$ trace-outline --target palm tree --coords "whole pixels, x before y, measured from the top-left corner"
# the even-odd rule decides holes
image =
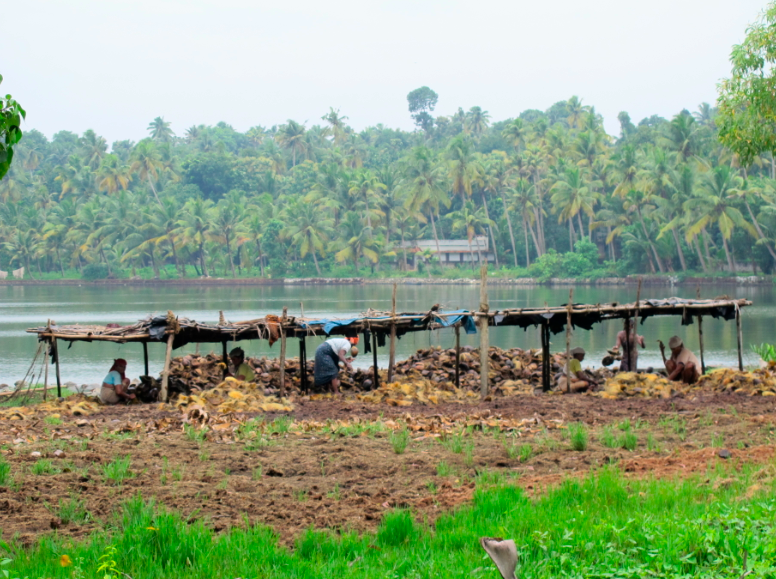
[[[454,233],[465,233],[468,241],[470,256],[472,251],[471,244],[476,235],[486,234],[485,227],[493,225],[491,220],[486,217],[483,208],[476,209],[472,201],[466,201],[460,210],[450,213],[446,217],[450,219],[452,223],[452,229]],[[482,264],[483,262],[479,241],[476,246],[478,257],[478,263]],[[472,259],[472,266],[474,265]]]
[[[514,147],[516,152],[520,152],[521,148],[524,147],[530,133],[530,129],[522,119],[516,118],[509,123],[502,131],[502,137],[510,143]]]
[[[372,230],[371,214],[370,210],[369,201],[372,198],[377,198],[378,191],[386,189],[386,186],[378,180],[377,176],[369,170],[359,170],[354,175],[349,184],[349,194],[358,201],[363,201],[365,208],[367,227]]]
[[[110,196],[115,193],[120,189],[127,190],[131,178],[130,167],[122,164],[117,155],[109,154],[104,157],[100,166],[97,172],[98,185],[99,189],[106,191]]]
[[[165,122],[163,117],[157,117],[148,125],[147,129],[151,134],[151,138],[156,141],[165,142],[170,142],[174,136],[170,122]]]
[[[178,234],[184,244],[191,244],[196,246],[203,275],[208,277],[206,262],[205,244],[211,237],[211,232],[213,225],[213,217],[214,209],[212,200],[190,199],[184,206],[182,212],[182,218],[178,220]]]
[[[172,197],[165,197],[161,207],[154,207],[153,216],[159,227],[163,233],[158,238],[159,243],[165,242],[169,247],[174,261],[176,270],[182,277],[186,278],[185,264],[181,264],[178,255],[178,245],[180,242],[178,238],[178,223],[181,213],[181,209],[180,205],[176,199]]]
[[[4,249],[8,252],[12,260],[25,267],[26,272],[33,280],[32,270],[30,266],[30,259],[34,257],[38,253],[40,239],[37,233],[31,229],[20,230],[15,228],[12,233],[3,244]]]
[[[540,254],[539,243],[533,227],[535,216],[535,206],[536,200],[534,194],[535,188],[528,180],[520,178],[516,181],[514,187],[509,189],[507,193],[509,197],[509,208],[517,211],[521,216],[524,235],[524,240],[526,259],[526,267],[530,267],[530,247],[528,238],[529,230],[538,256]]]
[[[559,215],[558,219],[559,223],[564,220],[569,222],[570,251],[574,250],[574,235],[573,218],[577,218],[580,238],[584,236],[584,232],[581,217],[581,213],[588,215],[591,224],[594,213],[594,206],[597,201],[595,193],[590,189],[581,170],[577,167],[568,167],[562,180],[556,182],[551,188],[551,201]],[[588,236],[592,235],[588,226]]]
[[[82,151],[87,164],[92,170],[96,170],[105,156],[108,148],[105,138],[98,136],[93,130],[89,129],[84,134],[80,140]]]
[[[586,113],[589,111],[589,107],[582,105],[582,100],[576,96],[572,96],[567,102],[567,107],[569,112],[569,116],[567,119],[568,124],[571,129],[577,128],[578,129],[582,128]]]
[[[483,111],[481,107],[477,106],[473,106],[466,115],[464,125],[466,133],[478,136],[482,135],[488,127],[490,116],[487,111]]]
[[[156,199],[160,206],[162,205],[154,185],[154,179],[158,180],[160,172],[163,168],[162,158],[154,142],[148,139],[145,139],[137,144],[131,155],[131,159],[132,163],[130,169],[133,173],[137,173],[141,180],[147,180]]]
[[[225,244],[229,267],[233,278],[236,277],[233,255],[232,245],[239,236],[242,223],[242,208],[245,204],[245,200],[239,191],[233,190],[226,194],[218,203],[213,214],[212,228],[211,232],[213,237],[217,236],[223,240]]]
[[[342,247],[335,255],[336,261],[340,262],[353,261],[356,273],[358,276],[359,268],[359,259],[363,257],[373,264],[378,262],[379,255],[376,249],[377,244],[372,233],[371,228],[364,227],[358,215],[352,212],[346,214],[341,223],[342,241],[339,245]]]
[[[435,224],[434,216],[439,216],[440,206],[450,207],[450,200],[446,193],[445,171],[441,165],[437,163],[431,150],[424,146],[412,148],[409,156],[403,161],[404,169],[404,177],[401,184],[406,192],[405,207],[419,216],[420,220],[425,221],[424,214],[428,214],[437,248],[439,253],[439,240]]]
[[[715,223],[722,237],[722,241],[728,263],[729,271],[735,271],[735,264],[727,242],[730,238],[735,227],[739,226],[748,231],[753,237],[757,237],[757,233],[754,227],[746,221],[740,211],[731,204],[740,195],[744,180],[732,168],[725,166],[719,166],[714,168],[704,175],[700,188],[695,197],[685,202],[685,210],[695,217],[694,222],[687,230],[686,237],[688,242],[711,224]]]
[[[317,274],[321,277],[321,272],[317,257],[319,251],[323,256],[325,245],[329,239],[329,233],[333,223],[318,204],[299,202],[295,206],[292,212],[293,222],[287,229],[285,234],[299,250],[299,255],[303,259],[308,253],[312,254]]]
[[[699,150],[700,144],[700,137],[698,133],[699,127],[694,118],[689,112],[684,111],[675,116],[667,126],[666,140],[670,148],[674,149],[682,162],[687,162],[689,158],[696,154]]]
[[[289,119],[287,124],[281,126],[276,136],[276,139],[281,147],[291,151],[292,157],[292,168],[296,165],[297,154],[306,154],[308,145],[305,139],[305,126]]]
[[[327,122],[330,126],[331,134],[333,135],[334,145],[341,145],[344,139],[346,132],[346,128],[347,126],[345,122],[348,118],[347,116],[341,115],[339,109],[335,109],[331,106],[329,112],[321,117],[321,119]]]
[[[452,185],[452,191],[454,195],[460,195],[463,204],[472,195],[474,182],[480,177],[480,167],[476,159],[469,140],[463,136],[459,136],[452,139],[447,149],[447,154],[449,169],[449,175]]]

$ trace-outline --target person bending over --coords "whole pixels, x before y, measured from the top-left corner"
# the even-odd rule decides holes
[[[340,366],[347,367],[352,373],[353,369],[351,363],[358,354],[358,348],[354,346],[345,338],[331,338],[317,347],[315,355],[314,372],[314,383],[316,388],[330,387],[331,391],[335,394],[339,393],[340,380],[338,379]]]
[[[124,400],[128,401],[136,398],[135,394],[129,393],[128,388],[130,384],[130,380],[125,375],[127,364],[126,360],[120,358],[114,360],[113,364],[109,372],[103,381],[100,393],[100,398],[103,403],[111,405],[117,404]]]
[[[667,360],[665,356],[665,348],[662,341],[658,341],[661,352],[669,380],[682,382],[688,384],[693,384],[700,378],[700,364],[696,356],[688,349],[684,345],[682,340],[677,336],[673,336],[669,341],[669,347],[671,351],[671,357]]]

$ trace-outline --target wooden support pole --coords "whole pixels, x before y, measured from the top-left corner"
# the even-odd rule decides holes
[[[739,370],[743,371],[742,343],[742,330],[740,310],[737,304],[735,309],[736,315],[737,339],[737,346],[738,360]]]
[[[159,396],[162,402],[167,402],[168,398],[168,391],[170,368],[173,345],[175,335],[172,331],[168,336],[166,349],[164,366],[162,374],[162,382]]]
[[[390,332],[389,355],[388,373],[387,380],[388,383],[393,383],[393,378],[395,361],[396,345],[396,321],[395,323],[396,311],[397,286],[394,282],[392,292],[392,305],[391,316],[392,316]]]
[[[222,360],[224,365],[223,372],[223,377],[224,379],[228,376],[229,372],[229,359],[227,351],[227,341],[223,339],[222,344]]]
[[[60,363],[58,353],[57,341],[55,337],[52,340],[52,346],[54,355],[55,363],[55,371],[57,386],[57,396],[61,398],[62,397],[61,388]]]
[[[570,364],[570,344],[572,329],[572,319],[573,297],[573,287],[569,293],[569,300],[567,306],[567,317],[566,340],[566,351],[565,372],[567,387],[567,392],[570,393],[571,389]]]
[[[481,396],[487,396],[489,388],[489,319],[488,315],[489,309],[489,305],[487,287],[487,265],[481,265],[480,304],[479,310],[483,315],[479,315],[480,337],[480,367],[481,389]]]
[[[699,348],[701,367],[701,375],[705,374],[706,369],[705,364],[704,348],[703,333],[702,320],[702,316],[698,315],[698,320],[699,342]],[[696,286],[696,296],[700,301],[701,294],[700,290],[700,286],[698,283]]]
[[[45,346],[44,361],[44,376],[43,397],[43,401],[47,400],[48,375],[49,373],[49,359],[50,345],[47,341]]]
[[[373,380],[374,382],[373,389],[377,389],[379,386],[379,377],[377,361],[377,340],[376,333],[372,331],[372,342],[373,364]]]
[[[147,342],[143,342],[142,345],[143,345],[144,363],[144,368],[145,376],[149,376],[149,366],[148,347]]]
[[[303,393],[307,391],[307,374],[306,361],[307,363],[306,354],[306,344],[305,337],[303,336],[299,338],[300,366],[300,389]]]
[[[285,305],[283,308],[280,325],[281,346],[280,353],[280,392],[281,396],[285,394],[286,390],[285,385],[285,371],[286,349],[286,333],[284,325],[287,319],[287,308]]]
[[[455,334],[455,387],[460,389],[460,325],[456,324],[454,328]]]
[[[550,374],[551,370],[550,357],[550,350],[549,325],[547,321],[542,323],[541,330],[542,354],[542,382],[544,391],[549,391],[551,388],[551,378]]]

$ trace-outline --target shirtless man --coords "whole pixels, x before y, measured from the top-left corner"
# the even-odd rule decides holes
[[[634,325],[632,321],[628,321],[628,330],[630,334],[629,337],[624,329],[617,334],[616,343],[613,350],[618,351],[622,346],[622,357],[619,370],[622,372],[636,372],[638,363],[638,345],[645,349],[645,342],[643,336],[638,335],[634,330]]]
[[[682,340],[677,336],[673,336],[669,341],[669,347],[671,351],[671,358],[666,361],[664,344],[658,340],[659,345],[664,362],[668,375],[668,379],[674,381],[680,381],[686,384],[693,384],[700,378],[700,363],[695,355],[688,349],[684,345]]]

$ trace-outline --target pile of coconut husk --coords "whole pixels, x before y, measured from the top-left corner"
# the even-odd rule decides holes
[[[776,396],[776,366],[771,365],[755,370],[742,372],[731,368],[722,368],[714,370],[700,378],[696,384],[689,386],[686,390],[688,394],[702,394],[706,393],[737,394],[752,396]]]
[[[195,394],[178,396],[174,403],[174,407],[189,414],[193,410],[211,412],[215,411],[224,414],[259,412],[284,412],[293,410],[293,406],[288,399],[265,395],[263,388],[259,384],[245,382],[229,377],[214,388],[205,390]],[[161,405],[166,408],[170,405]]]
[[[678,384],[669,380],[663,376],[657,374],[628,372],[621,372],[605,381],[603,390],[594,394],[603,398],[613,399],[630,397],[649,398],[670,398],[675,392]]]
[[[488,376],[492,393],[504,395],[529,395],[541,387],[541,350],[504,349],[493,347],[489,351],[490,359]],[[434,384],[437,390],[450,392],[455,382],[455,349],[432,348],[419,350],[409,358],[396,364],[393,381],[404,384],[416,384],[423,382]],[[212,353],[204,356],[188,355],[172,359],[170,384],[183,384],[193,393],[214,388],[223,381],[224,366],[221,356]],[[268,394],[275,394],[280,388],[280,359],[262,357],[245,360],[256,372],[256,383]],[[460,358],[460,389],[478,391],[480,387],[480,371],[479,349],[462,346]],[[356,370],[352,373],[344,371],[340,374],[342,391],[370,391],[374,388],[372,368]],[[286,387],[293,391],[301,390],[301,372],[299,358],[288,358],[286,362]],[[552,355],[551,370],[554,377],[565,365],[565,352]],[[313,383],[314,362],[308,359],[307,365],[308,387]],[[592,371],[602,381],[611,375],[611,371],[603,368]],[[387,382],[387,371],[383,369],[378,372],[381,386]]]
[[[34,405],[2,408],[0,410],[0,420],[26,420],[36,418],[42,414],[58,418],[62,416],[87,416],[98,412],[102,405],[98,398],[80,394],[76,394],[64,398],[51,400]]]
[[[441,402],[463,402],[479,396],[471,390],[456,389],[450,382],[440,383],[434,383],[427,379],[396,382],[382,385],[378,388],[370,392],[356,396],[361,401],[371,403],[384,403],[394,406],[408,406],[414,403],[427,404],[437,404]]]

